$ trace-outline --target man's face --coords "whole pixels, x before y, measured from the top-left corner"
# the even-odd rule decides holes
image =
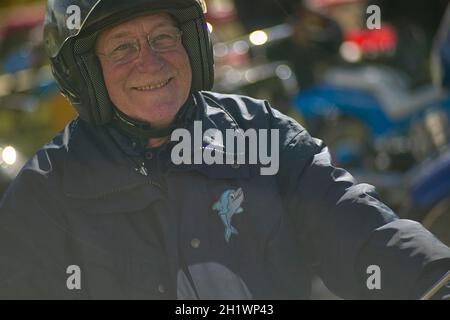
[[[97,39],[96,47],[101,63],[105,82],[110,98],[119,110],[133,118],[145,121],[158,128],[164,127],[170,124],[178,111],[187,99],[191,88],[192,74],[190,63],[186,50],[181,43],[173,49],[163,52],[154,52],[147,43],[147,35],[157,34],[161,30],[176,26],[175,22],[168,14],[158,13],[135,18],[121,24],[102,31]],[[135,59],[124,63],[118,62],[103,54],[111,52],[123,44],[137,41],[140,47],[140,53]]]

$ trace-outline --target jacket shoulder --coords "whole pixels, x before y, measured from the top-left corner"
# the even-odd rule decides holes
[[[324,146],[321,140],[312,137],[304,127],[292,118],[282,113],[275,108],[271,106],[269,102],[265,100],[260,100],[245,96],[230,94],[224,94],[213,92],[201,92],[206,104],[221,109],[232,117],[242,130],[253,129],[257,129],[278,130],[279,136],[279,142],[280,170],[277,176],[283,186],[290,185],[287,181],[291,180],[294,172],[301,172],[306,165],[311,161],[315,154],[320,153]]]
[[[242,129],[250,128],[263,129],[279,129],[281,136],[284,132],[290,136],[305,131],[304,127],[292,118],[280,112],[266,100],[257,99],[247,96],[235,94],[224,94],[215,92],[203,91],[201,93],[204,98],[206,103],[214,107],[218,107],[229,113]]]
[[[9,199],[10,200],[15,199],[19,202],[22,197],[39,197],[44,193],[50,194],[54,191],[60,190],[60,182],[64,169],[64,162],[67,157],[69,141],[72,133],[76,127],[76,122],[75,120],[70,123],[50,141],[38,150],[24,165],[17,176],[12,182],[5,194],[3,200]]]
[[[201,93],[205,100],[206,104],[221,109],[230,115],[243,130],[250,129],[266,129],[268,130],[275,129],[279,130],[281,152],[291,149],[298,151],[304,155],[317,152],[319,147],[323,143],[319,139],[313,138],[304,127],[292,118],[280,112],[267,101],[241,95],[229,94],[224,94],[213,92],[208,92],[202,91]]]

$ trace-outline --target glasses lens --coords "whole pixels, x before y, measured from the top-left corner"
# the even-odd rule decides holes
[[[173,49],[179,45],[180,39],[181,31],[175,28],[169,29],[164,29],[160,31],[153,35],[149,40],[151,46],[153,50],[160,52],[169,50]]]
[[[137,58],[141,48],[137,39],[125,39],[118,43],[112,44],[110,49],[107,51],[106,56],[114,63],[119,63],[121,64],[129,62]],[[182,32],[176,28],[164,28],[166,29],[161,29],[152,34],[152,38],[148,38],[148,43],[153,50],[157,52],[162,52],[171,50],[177,47],[180,43],[181,36]]]
[[[109,56],[112,61],[116,63],[124,63],[132,60],[136,58],[139,52],[139,47],[136,41],[130,40],[128,41],[123,42],[120,44],[115,46],[115,48],[111,50]]]

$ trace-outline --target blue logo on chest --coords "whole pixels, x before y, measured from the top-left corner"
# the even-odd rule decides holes
[[[238,234],[238,231],[232,226],[231,222],[232,218],[235,214],[239,214],[243,212],[241,205],[244,200],[244,195],[241,187],[240,189],[234,190],[228,190],[223,193],[219,200],[213,205],[212,209],[216,210],[222,221],[225,227],[225,239],[228,243],[232,234]]]

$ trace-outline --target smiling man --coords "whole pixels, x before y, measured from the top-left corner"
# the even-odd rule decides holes
[[[159,13],[137,17],[117,26],[110,27],[99,34],[96,45],[96,51],[101,63],[106,87],[111,99],[120,111],[133,118],[146,122],[157,128],[165,128],[173,122],[175,116],[190,94],[192,73],[188,55],[181,42],[181,32],[178,28],[175,20],[165,13]]]
[[[45,24],[45,41],[55,78],[63,94],[71,101],[80,115],[29,161],[0,202],[0,298],[122,299],[309,299],[312,269],[318,273],[330,289],[343,298],[419,298],[433,286],[433,297],[442,298],[448,293],[444,276],[450,268],[450,250],[417,222],[400,219],[379,200],[373,186],[359,183],[345,170],[332,166],[329,153],[323,142],[310,136],[298,123],[274,109],[268,102],[237,95],[226,95],[209,91],[213,84],[213,54],[205,19],[203,2],[191,0],[49,0]],[[206,131],[199,143],[194,142],[190,155],[205,151],[248,160],[247,149],[222,148],[216,137],[226,137],[225,131],[248,132],[252,129],[278,133],[276,144],[270,139],[261,139],[257,146],[269,150],[268,144],[279,146],[279,170],[270,175],[261,175],[261,163],[174,163],[170,153],[176,145],[170,136],[178,129],[191,133],[200,127]],[[67,7],[79,5],[82,21],[80,30],[67,28]]]

